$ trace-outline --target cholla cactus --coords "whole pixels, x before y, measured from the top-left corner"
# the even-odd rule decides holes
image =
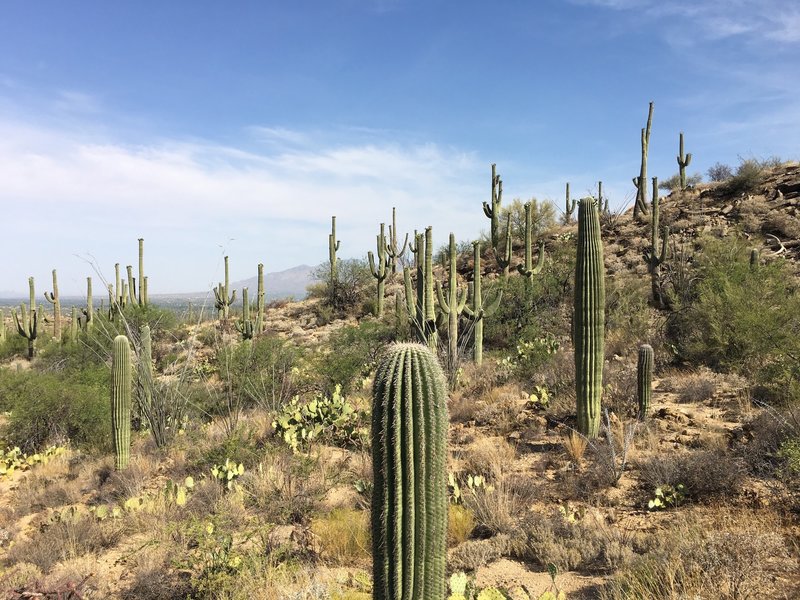
[[[445,379],[434,353],[423,345],[403,343],[391,346],[382,358],[376,372],[373,394],[372,427],[373,489],[372,506],[373,600],[443,600],[445,596],[445,566],[447,515],[447,403]]]

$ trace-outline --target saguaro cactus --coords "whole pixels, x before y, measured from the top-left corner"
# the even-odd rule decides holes
[[[372,425],[373,491],[371,516],[373,559],[373,600],[443,600],[445,596],[445,571],[447,512],[446,449],[448,418],[445,380],[434,353],[423,345],[403,343],[391,346],[383,357],[377,369],[373,391]]]
[[[389,241],[386,245],[386,252],[390,262],[392,274],[397,273],[397,264],[404,254],[408,245],[408,234],[406,233],[402,246],[398,246],[398,237],[396,221],[396,208],[392,207],[392,225],[389,226]]]
[[[229,296],[229,256],[224,256],[224,286],[221,281],[214,290],[215,298],[215,307],[218,312],[218,317],[222,320],[227,320],[229,316],[229,309],[236,299],[236,292],[235,288]]]
[[[120,335],[115,337],[113,344],[112,364],[111,397],[112,437],[115,458],[115,470],[122,470],[127,468],[129,462],[130,448],[131,408],[131,353],[129,341],[126,336]]]
[[[687,186],[686,173],[686,169],[690,164],[692,157],[692,153],[684,154],[684,136],[683,132],[680,132],[679,137],[679,153],[677,157],[677,161],[679,168],[679,173],[680,187],[681,191],[685,191]]]
[[[758,248],[752,248],[750,252],[749,265],[751,270],[755,270],[759,267],[760,261],[760,253]]]
[[[659,203],[658,178],[653,176],[652,182],[653,188],[652,195],[651,228],[651,239],[650,246],[644,250],[644,258],[651,276],[651,287],[654,306],[661,308],[665,306],[661,281],[661,266],[667,259],[669,228],[665,227],[659,232],[660,207]],[[659,244],[659,233],[663,234]]]
[[[648,414],[651,402],[652,392],[652,377],[654,357],[653,348],[649,345],[645,344],[639,347],[637,370],[637,388],[638,410],[638,419],[645,420]]]
[[[336,253],[340,247],[340,241],[336,239],[336,216],[331,216],[331,234],[329,234],[329,253],[330,275],[330,300],[332,305],[335,301],[337,294],[338,279],[337,260]]]
[[[82,310],[83,314],[83,327],[85,331],[89,331],[93,327],[94,321],[93,303],[92,282],[92,278],[87,276],[87,295],[86,299],[87,303],[86,308]]]
[[[451,231],[449,238],[449,262],[448,285],[447,291],[443,292],[440,281],[435,282],[439,308],[443,314],[448,315],[448,357],[451,367],[456,364],[458,351],[458,324],[459,316],[464,309],[467,297],[466,289],[459,290],[457,283],[457,256],[455,236]]]
[[[654,104],[651,100],[649,104],[648,119],[647,117],[646,127],[641,129],[641,163],[639,176],[633,178],[633,182],[637,189],[637,193],[634,208],[634,217],[647,213],[647,162]]]
[[[6,340],[6,331],[5,318],[3,309],[0,309],[0,345],[4,344]]]
[[[474,324],[473,334],[474,340],[474,346],[473,355],[475,363],[479,366],[482,364],[483,332],[484,318],[493,314],[499,306],[502,296],[502,290],[498,291],[494,299],[486,306],[483,300],[482,293],[481,256],[481,243],[475,240],[473,247],[474,264],[473,269],[473,280],[469,287],[470,302],[463,307],[466,315]]]
[[[40,314],[35,303],[35,293],[34,278],[29,276],[29,308],[27,311],[24,303],[20,303],[20,316],[15,310],[11,312],[19,335],[28,340],[28,358],[31,359],[35,356],[35,341],[38,336],[38,323]]]
[[[144,273],[144,258],[143,260],[144,251],[143,246],[144,242],[144,238],[138,238],[138,258],[139,280],[139,287],[138,302],[139,306],[146,307],[149,302],[148,298],[147,279]]]
[[[264,265],[259,262],[258,267],[257,283],[256,332],[258,333],[262,333],[266,327],[265,320],[265,300],[264,277]]]
[[[432,227],[427,227],[424,236],[418,233],[416,241],[418,259],[421,253],[422,258],[418,260],[416,279],[416,294],[413,290],[409,267],[404,269],[405,294],[408,312],[412,327],[419,341],[427,345],[435,351],[438,345],[438,328],[434,300],[434,289],[432,263]]]
[[[44,292],[45,299],[53,305],[54,317],[54,339],[58,341],[61,339],[62,326],[61,321],[61,307],[58,289],[57,274],[55,268],[52,272],[53,288],[53,292]]]
[[[368,253],[368,258],[370,270],[377,283],[377,301],[375,314],[379,318],[383,317],[384,307],[385,282],[391,262],[387,252],[387,248],[385,232],[385,223],[380,223],[380,232],[377,236],[377,249],[378,261],[376,265],[374,254],[370,250]]]
[[[78,335],[79,327],[78,308],[75,306],[71,306],[71,312],[70,331],[69,335],[70,343],[75,343],[77,339]]]
[[[532,257],[532,203],[527,201],[524,205],[525,213],[525,260],[524,265],[517,265],[517,269],[520,274],[526,278],[529,284],[532,280],[533,275],[541,273],[544,263],[544,241],[539,241],[539,253],[536,266],[534,268]]]
[[[576,206],[576,200],[570,198],[570,184],[568,181],[566,184],[565,201],[564,224],[570,224],[572,221],[572,216],[575,210]]]
[[[490,230],[492,247],[495,252],[498,252],[500,242],[499,223],[502,199],[502,181],[500,176],[496,171],[496,164],[491,164],[491,207],[488,202],[483,202],[483,208],[485,216],[491,220]]]
[[[254,325],[250,317],[250,308],[248,296],[248,288],[245,286],[242,290],[242,301],[243,305],[242,312],[242,320],[236,323],[236,327],[242,336],[243,341],[244,340],[252,339],[254,334]]]
[[[576,378],[577,419],[578,432],[593,439],[599,433],[604,353],[604,342],[605,296],[603,250],[600,231],[599,212],[596,200],[592,198],[585,198],[580,201],[578,215],[578,230],[574,309],[573,317]]]

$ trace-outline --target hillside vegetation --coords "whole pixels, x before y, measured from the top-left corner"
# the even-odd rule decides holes
[[[264,288],[234,291],[225,280],[215,289],[217,310],[176,314],[149,303],[140,242],[139,289],[130,269],[119,274],[108,299],[67,315],[39,307],[39,296],[15,316],[5,314],[0,344],[0,592],[4,598],[235,598],[352,600],[385,597],[373,586],[372,535],[380,529],[385,498],[408,493],[409,481],[397,482],[389,440],[412,440],[410,448],[441,448],[435,431],[440,421],[446,452],[424,458],[427,478],[447,481],[447,490],[420,491],[407,509],[433,515],[446,502],[446,551],[426,537],[430,565],[442,553],[444,569],[425,576],[454,599],[686,599],[800,598],[800,163],[743,161],[736,173],[715,172],[721,181],[691,185],[677,178],[655,203],[649,188],[645,210],[612,212],[602,194],[559,210],[547,202],[502,201],[500,177],[492,170],[493,196],[485,206],[492,232],[483,240],[444,243],[446,231],[401,236],[394,220],[366,261],[337,259],[335,218],[329,242],[330,255],[306,301],[264,303]],[[395,341],[417,341],[435,350],[447,390],[437,401],[439,369],[419,345],[393,346],[403,359],[384,358]],[[392,386],[403,379],[399,361],[419,375],[404,405]],[[435,407],[393,422],[394,401],[401,410]],[[599,240],[589,230],[591,218],[599,219]],[[397,473],[415,463],[406,459],[396,461]],[[384,547],[387,565],[398,555]]]

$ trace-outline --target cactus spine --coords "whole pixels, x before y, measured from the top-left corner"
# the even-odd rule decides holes
[[[574,332],[577,414],[578,432],[590,438],[598,437],[600,422],[600,405],[602,393],[602,377],[604,357],[604,324],[605,296],[603,250],[600,230],[599,211],[595,198],[585,198],[580,201],[578,213],[578,230],[574,310]]]
[[[112,435],[116,470],[122,470],[128,467],[130,451],[131,403],[131,353],[129,341],[125,335],[119,335],[113,341],[111,392],[111,403]]]
[[[651,285],[654,307],[663,308],[665,304],[661,285],[661,266],[666,260],[667,256],[669,233],[668,227],[664,227],[661,232],[662,236],[659,244],[659,229],[660,209],[657,177],[652,177],[652,183],[653,189],[652,193],[651,236],[650,246],[645,250],[644,258],[651,276]]]
[[[416,295],[411,282],[410,270],[407,266],[404,271],[405,294],[409,317],[413,328],[419,341],[436,351],[438,344],[437,322],[434,301],[434,291],[432,261],[432,227],[427,227],[424,234],[416,234],[416,251],[418,258],[416,281]]]
[[[566,183],[565,202],[564,224],[570,224],[572,221],[572,216],[575,210],[576,206],[576,200],[570,198],[570,184],[569,182]]]
[[[447,291],[443,292],[440,282],[436,281],[436,292],[439,304],[439,308],[442,313],[448,316],[448,358],[451,366],[457,365],[458,341],[458,324],[459,316],[464,309],[467,298],[467,289],[458,290],[457,281],[457,253],[455,235],[451,232],[449,236],[449,263],[448,286]]]
[[[53,292],[44,292],[45,299],[53,305],[54,317],[54,339],[57,341],[61,339],[62,328],[61,319],[61,309],[60,298],[58,290],[57,272],[54,268],[52,272],[53,288]]]
[[[227,320],[229,316],[229,308],[235,302],[236,296],[236,289],[229,294],[229,256],[224,256],[224,285],[220,282],[214,290],[215,298],[215,307],[218,312],[218,316],[220,320]]]
[[[532,257],[532,203],[527,201],[524,205],[525,213],[525,260],[524,265],[517,265],[518,272],[527,279],[529,285],[532,281],[533,275],[539,274],[543,268],[544,262],[544,241],[539,241],[539,253],[536,266],[534,268]]]
[[[371,430],[374,483],[372,502],[373,600],[443,600],[445,596],[445,565],[447,513],[446,462],[447,454],[447,400],[444,376],[433,352],[422,345],[405,343],[392,345],[382,359],[377,369],[373,391],[372,426]]]
[[[377,236],[377,249],[378,263],[375,262],[375,255],[369,250],[368,257],[370,270],[377,283],[377,301],[375,315],[379,318],[383,317],[384,307],[385,283],[388,273],[388,269],[391,265],[391,260],[387,254],[387,248],[385,232],[385,223],[380,223],[380,232]]]
[[[259,262],[258,267],[257,285],[256,330],[257,333],[262,333],[266,327],[265,320],[265,300],[264,277],[264,265]]]
[[[386,252],[390,262],[392,274],[397,273],[397,264],[404,254],[408,245],[408,234],[405,235],[404,241],[401,247],[398,246],[398,238],[396,220],[396,208],[392,207],[392,225],[389,226],[389,242],[386,246]]]
[[[692,158],[692,153],[684,154],[684,136],[683,132],[680,132],[679,137],[679,153],[677,157],[677,161],[679,168],[679,173],[680,187],[681,191],[686,190],[687,185],[686,170],[690,163]]]
[[[633,178],[633,182],[637,189],[637,193],[634,208],[634,217],[647,213],[647,162],[648,154],[654,103],[650,101],[646,127],[641,130],[641,163],[639,176]]]
[[[19,335],[28,340],[28,358],[33,359],[35,352],[35,341],[38,336],[38,323],[40,314],[36,307],[35,300],[35,293],[34,278],[29,276],[29,308],[27,311],[24,303],[20,303],[20,316],[15,310],[11,312]]]
[[[473,269],[473,281],[469,287],[471,301],[464,308],[465,315],[474,323],[474,344],[473,355],[476,365],[480,366],[482,362],[483,346],[483,325],[484,318],[493,314],[499,306],[502,296],[502,290],[498,291],[497,296],[486,306],[482,298],[481,254],[481,243],[475,240],[473,247],[474,264]]]
[[[645,420],[648,414],[651,402],[652,392],[652,378],[654,357],[653,348],[649,345],[645,344],[639,347],[637,370],[637,388],[638,410],[638,419]]]
[[[243,286],[242,293],[242,301],[243,305],[242,312],[242,317],[241,321],[236,323],[236,327],[242,336],[242,340],[248,340],[253,338],[254,332],[254,325],[250,317],[250,308],[248,296],[248,288]]]

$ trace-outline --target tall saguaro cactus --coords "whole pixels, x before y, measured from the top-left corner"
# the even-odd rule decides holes
[[[38,336],[38,325],[40,314],[35,303],[35,291],[34,278],[29,276],[29,307],[27,311],[24,303],[20,303],[20,316],[15,310],[11,312],[19,335],[28,340],[28,358],[31,359],[35,356],[35,341]]]
[[[54,317],[54,339],[58,341],[61,339],[62,328],[61,319],[61,307],[60,298],[58,290],[57,272],[54,268],[52,272],[53,288],[53,292],[44,292],[45,299],[53,305]]]
[[[257,313],[256,318],[256,332],[260,334],[263,332],[266,326],[265,321],[265,299],[264,276],[264,265],[259,262],[257,270],[257,305],[256,309]]]
[[[443,292],[440,281],[435,282],[439,308],[443,314],[448,315],[448,358],[451,362],[450,366],[455,365],[457,360],[458,346],[458,319],[465,307],[467,296],[466,289],[459,290],[457,283],[457,253],[455,235],[451,232],[449,236],[449,266],[447,291]]]
[[[432,260],[432,227],[427,227],[424,234],[417,234],[416,244],[418,261],[416,277],[416,293],[412,285],[409,267],[404,268],[405,293],[408,312],[412,327],[416,334],[417,339],[435,351],[438,345],[438,328],[434,300],[434,290]]]
[[[224,256],[224,286],[221,281],[214,290],[215,298],[215,307],[218,312],[218,317],[222,320],[227,320],[229,316],[229,309],[236,299],[236,292],[235,288],[229,295],[229,256]]]
[[[637,388],[638,410],[638,419],[645,420],[649,412],[652,394],[652,379],[654,356],[653,348],[649,345],[645,344],[639,347],[637,369]]]
[[[144,273],[144,238],[138,238],[138,258],[139,280],[139,284],[138,305],[145,308],[149,303],[147,285],[147,278]]]
[[[129,342],[126,336],[120,335],[115,337],[113,344],[111,390],[111,402],[112,436],[116,470],[122,470],[128,467],[130,453],[131,397],[132,380],[131,375],[131,351]]]
[[[336,254],[340,247],[340,240],[336,240],[336,216],[331,216],[331,234],[329,234],[329,254],[330,276],[330,300],[332,305],[335,301],[337,294],[338,278],[337,259]]]
[[[580,201],[578,215],[578,233],[573,327],[576,376],[577,424],[579,433],[591,438],[597,437],[599,432],[604,350],[605,293],[603,251],[600,229],[599,209],[594,198],[585,198]]]
[[[482,363],[483,347],[483,327],[485,317],[491,316],[498,308],[502,297],[502,290],[498,291],[495,297],[488,305],[484,303],[482,292],[481,257],[481,246],[479,241],[474,241],[473,246],[473,280],[469,288],[470,301],[464,307],[465,314],[474,324],[473,335],[474,339],[473,356],[475,362],[479,367]]]
[[[540,239],[539,246],[539,253],[536,266],[533,265],[532,252],[532,203],[527,201],[524,205],[525,213],[525,255],[524,265],[517,265],[518,272],[527,279],[530,285],[533,276],[540,273],[544,264],[544,241]]]
[[[92,278],[87,276],[87,295],[86,300],[87,302],[86,307],[83,311],[83,327],[85,331],[90,331],[94,324],[93,300],[92,283]]]
[[[667,259],[669,228],[665,227],[660,232],[659,228],[660,208],[659,203],[658,178],[653,176],[652,183],[653,187],[652,196],[651,227],[651,237],[650,246],[645,249],[644,256],[651,278],[651,287],[654,306],[662,309],[665,305],[663,292],[661,284],[661,266]],[[661,239],[659,244],[659,233],[661,233]]]
[[[386,252],[390,262],[392,274],[397,273],[397,263],[404,256],[408,243],[408,233],[406,233],[402,246],[398,246],[398,232],[396,222],[396,208],[392,207],[392,225],[389,226],[389,241],[386,245]]]
[[[576,206],[576,200],[570,198],[570,183],[566,182],[565,201],[564,224],[569,225],[572,221],[572,216],[575,210]]]
[[[387,253],[387,248],[385,232],[385,223],[380,223],[380,232],[377,236],[377,249],[378,261],[376,265],[374,254],[370,250],[368,253],[368,258],[370,270],[372,275],[377,281],[377,301],[375,314],[379,318],[383,317],[384,307],[385,283],[388,274],[388,270],[391,264],[391,260]]]
[[[372,426],[373,490],[371,516],[373,560],[373,600],[443,600],[445,596],[445,572],[447,513],[446,449],[448,424],[446,386],[443,373],[433,352],[422,345],[405,343],[392,345],[383,357],[377,369],[373,391]]]
[[[648,119],[647,117],[646,127],[641,129],[641,163],[639,176],[633,178],[633,182],[637,189],[637,193],[634,208],[634,217],[647,213],[647,163],[654,104],[651,100],[649,104]]]
[[[70,324],[69,337],[70,343],[74,344],[77,340],[78,336],[79,327],[78,308],[75,306],[71,306],[71,319]]]
[[[690,163],[693,155],[690,153],[684,154],[684,133],[680,131],[679,138],[679,153],[677,156],[677,161],[679,168],[679,178],[681,191],[685,191],[687,186],[686,169]]]
[[[6,332],[5,317],[3,309],[0,309],[0,347],[4,344],[6,340]]]
[[[488,202],[483,202],[483,209],[485,216],[491,220],[490,230],[492,247],[495,252],[498,252],[500,242],[499,223],[502,199],[502,181],[500,176],[496,171],[496,164],[491,164],[491,206]]]
[[[241,321],[236,323],[236,327],[242,336],[243,341],[244,340],[252,339],[254,334],[254,325],[250,317],[250,308],[248,294],[248,288],[243,286],[242,293],[242,302],[243,304]]]

